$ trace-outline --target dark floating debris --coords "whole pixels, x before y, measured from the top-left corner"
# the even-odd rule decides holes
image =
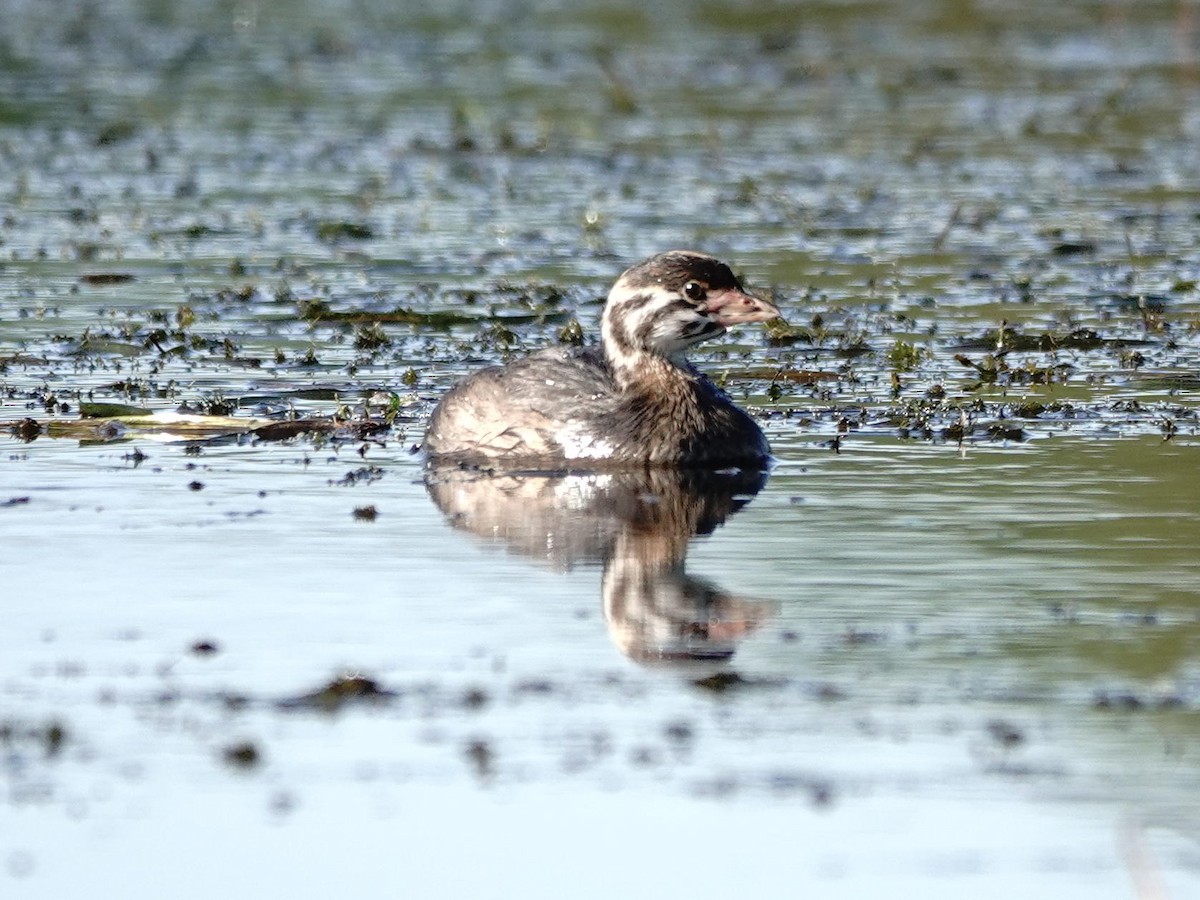
[[[28,725],[10,720],[0,721],[0,748],[18,748],[23,744],[29,744],[40,748],[45,757],[52,758],[58,756],[69,739],[67,727],[59,720],[51,720],[39,725]]]
[[[348,440],[361,440],[387,431],[391,427],[387,422],[380,420],[347,421],[334,419],[314,419],[310,418],[272,423],[252,429],[250,433],[259,439],[265,441],[284,441],[307,435],[329,435]]]
[[[734,689],[738,689],[755,686],[762,686],[763,682],[746,678],[736,672],[719,672],[712,675],[692,681],[695,686],[716,694],[722,694]]]
[[[96,146],[107,146],[121,143],[134,137],[138,131],[138,125],[133,121],[126,119],[120,119],[105,124],[98,133],[95,140]]]
[[[987,433],[992,440],[1002,441],[1023,442],[1026,438],[1026,432],[1021,427],[998,422],[988,426]]]
[[[186,452],[197,455],[200,451],[198,442],[248,434],[262,441],[285,441],[301,437],[326,435],[337,441],[364,441],[389,432],[395,421],[409,421],[405,416],[377,418],[347,419],[336,416],[267,422],[262,419],[242,418],[208,412],[156,413],[147,409],[116,404],[97,404],[85,403],[80,405],[81,418],[70,420],[55,419],[48,422],[40,422],[32,418],[0,422],[0,426],[19,440],[30,442],[42,435],[52,438],[70,438],[92,442],[105,442],[126,439],[135,434],[153,434],[174,435],[191,441]]]
[[[476,739],[468,742],[464,750],[464,754],[478,777],[485,779],[489,778],[494,774],[495,766],[495,752],[490,743],[482,739]]]
[[[487,706],[491,699],[487,691],[482,688],[477,687],[473,687],[466,690],[463,694],[461,700],[462,706],[469,710],[480,710]]]
[[[44,432],[42,427],[36,420],[27,417],[10,424],[9,431],[14,437],[27,443],[31,442]]]
[[[324,242],[333,243],[343,240],[370,240],[376,235],[374,231],[370,226],[360,223],[345,221],[328,221],[318,223],[315,229],[315,233],[318,239]]]
[[[328,712],[336,712],[349,705],[377,705],[395,700],[400,696],[398,692],[384,688],[374,679],[361,675],[346,675],[334,679],[317,690],[295,697],[279,700],[276,704],[280,709],[299,710],[307,709]]]
[[[886,634],[882,632],[866,630],[853,627],[845,632],[842,636],[843,643],[848,646],[867,646],[880,644],[886,642]]]
[[[678,721],[668,724],[664,729],[664,735],[672,742],[679,745],[688,744],[692,742],[695,736],[695,729],[691,723],[684,721]]]
[[[976,336],[963,339],[955,344],[955,350],[990,351],[1000,356],[1002,352],[1050,352],[1058,350],[1074,350],[1087,351],[1105,348],[1120,348],[1150,345],[1150,341],[1139,338],[1109,338],[1092,329],[1080,327],[1066,332],[1048,331],[1036,334],[1028,334],[1011,325],[1005,324],[998,329],[988,330]]]
[[[419,311],[397,306],[393,310],[370,311],[333,311],[325,301],[310,300],[301,302],[299,312],[302,319],[309,322],[347,322],[378,326],[384,324],[404,324],[443,329],[458,325],[477,324],[487,320],[486,316],[466,315],[449,311]]]
[[[999,746],[1006,749],[1010,749],[1020,745],[1025,742],[1025,734],[1019,727],[1005,720],[999,719],[994,719],[986,722],[985,729],[990,738]]]
[[[527,678],[513,685],[511,693],[515,696],[546,696],[554,693],[556,689],[554,683],[547,679],[535,678]]]
[[[134,281],[136,276],[128,273],[110,272],[102,272],[100,273],[88,273],[80,276],[80,282],[90,285],[99,286],[122,284]]]
[[[1067,363],[1039,366],[1031,361],[1017,367],[1011,367],[1003,358],[1010,352],[1006,350],[998,353],[988,353],[979,361],[973,360],[964,354],[956,354],[954,358],[959,364],[975,370],[980,380],[967,388],[973,391],[985,385],[997,384],[1004,385],[1046,385],[1066,382],[1074,371],[1075,367]]]
[[[698,678],[691,683],[700,688],[718,694],[724,694],[728,691],[749,688],[779,688],[786,683],[785,679],[775,678],[747,678],[736,672],[717,672],[705,678]]]
[[[1188,704],[1183,697],[1176,693],[1162,694],[1141,694],[1127,690],[1119,690],[1113,691],[1103,690],[1094,694],[1093,707],[1099,710],[1112,711],[1138,712],[1172,710],[1186,707]]]
[[[249,741],[241,741],[225,747],[221,752],[222,760],[228,765],[233,768],[246,770],[255,768],[262,763],[262,753],[255,744]]]
[[[768,779],[768,786],[774,793],[789,795],[798,794],[805,797],[817,808],[829,807],[834,801],[834,791],[832,783],[826,779],[807,775],[786,772],[773,774]]]
[[[219,646],[215,641],[203,639],[195,641],[188,650],[194,655],[199,656],[212,656],[219,652]]]
[[[1063,257],[1088,254],[1094,254],[1096,250],[1096,246],[1093,242],[1083,241],[1060,241],[1051,248],[1053,254],[1057,256]]]
[[[379,480],[384,476],[385,472],[380,466],[368,465],[356,469],[349,472],[340,479],[336,480],[330,480],[330,484],[342,486],[352,486],[364,483],[369,484]]]
[[[1148,313],[1156,315],[1161,315],[1166,312],[1172,298],[1160,293],[1148,293],[1107,293],[1090,295],[1088,299],[1095,303],[1114,306],[1124,313]]]
[[[841,687],[830,682],[821,682],[811,686],[808,690],[809,694],[814,698],[822,702],[838,702],[846,699],[850,696],[847,691]]]

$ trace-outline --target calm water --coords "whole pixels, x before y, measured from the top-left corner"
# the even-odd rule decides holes
[[[376,4],[133,3],[62,11],[0,1],[0,610],[0,891],[5,897],[124,896],[465,896],[662,895],[1182,898],[1200,893],[1200,534],[1196,388],[1200,380],[1200,14],[1188,3],[1026,5],[669,3],[654,10],[600,3]],[[414,448],[433,400],[465,370],[556,341],[573,322],[594,336],[602,295],[624,265],[674,245],[718,252],[784,308],[789,331],[744,330],[696,357],[762,419],[779,461],[768,478],[427,478]],[[374,440],[343,434],[272,440],[77,417],[86,402],[264,419],[398,414]]]

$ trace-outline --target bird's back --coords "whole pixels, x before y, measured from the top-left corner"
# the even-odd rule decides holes
[[[432,462],[541,467],[630,465],[761,466],[769,460],[769,447],[758,425],[696,369],[681,370],[665,363],[636,390],[619,388],[598,348],[546,350],[502,366],[492,366],[474,373],[448,392],[435,410],[428,427],[424,446]]]
[[[491,366],[470,375],[447,393],[434,411],[426,433],[425,448],[430,457],[447,462],[485,462],[497,459],[525,461],[603,458],[611,453],[611,443],[592,431],[609,427],[618,402],[614,383],[598,349],[556,348],[545,350],[502,366]]]

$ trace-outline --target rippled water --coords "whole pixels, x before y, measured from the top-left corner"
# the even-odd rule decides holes
[[[69,10],[0,0],[0,610],[0,894],[17,897],[210,895],[695,895],[1186,897],[1199,891],[1200,590],[1196,384],[1200,375],[1198,14],[1190,4],[751,4],[380,4],[132,3]],[[696,359],[761,418],[779,461],[767,480],[426,478],[416,446],[432,401],[465,370],[595,328],[607,285],[631,261],[674,245],[717,252],[783,308],[787,329],[743,330]],[[86,403],[233,417],[169,425]],[[299,416],[324,430],[286,438],[249,429]]]

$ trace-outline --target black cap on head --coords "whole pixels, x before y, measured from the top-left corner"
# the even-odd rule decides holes
[[[690,281],[702,282],[707,288],[714,290],[733,288],[742,291],[742,285],[727,265],[708,255],[690,251],[669,251],[650,258],[627,270],[622,277],[632,287],[658,285],[677,290]]]

